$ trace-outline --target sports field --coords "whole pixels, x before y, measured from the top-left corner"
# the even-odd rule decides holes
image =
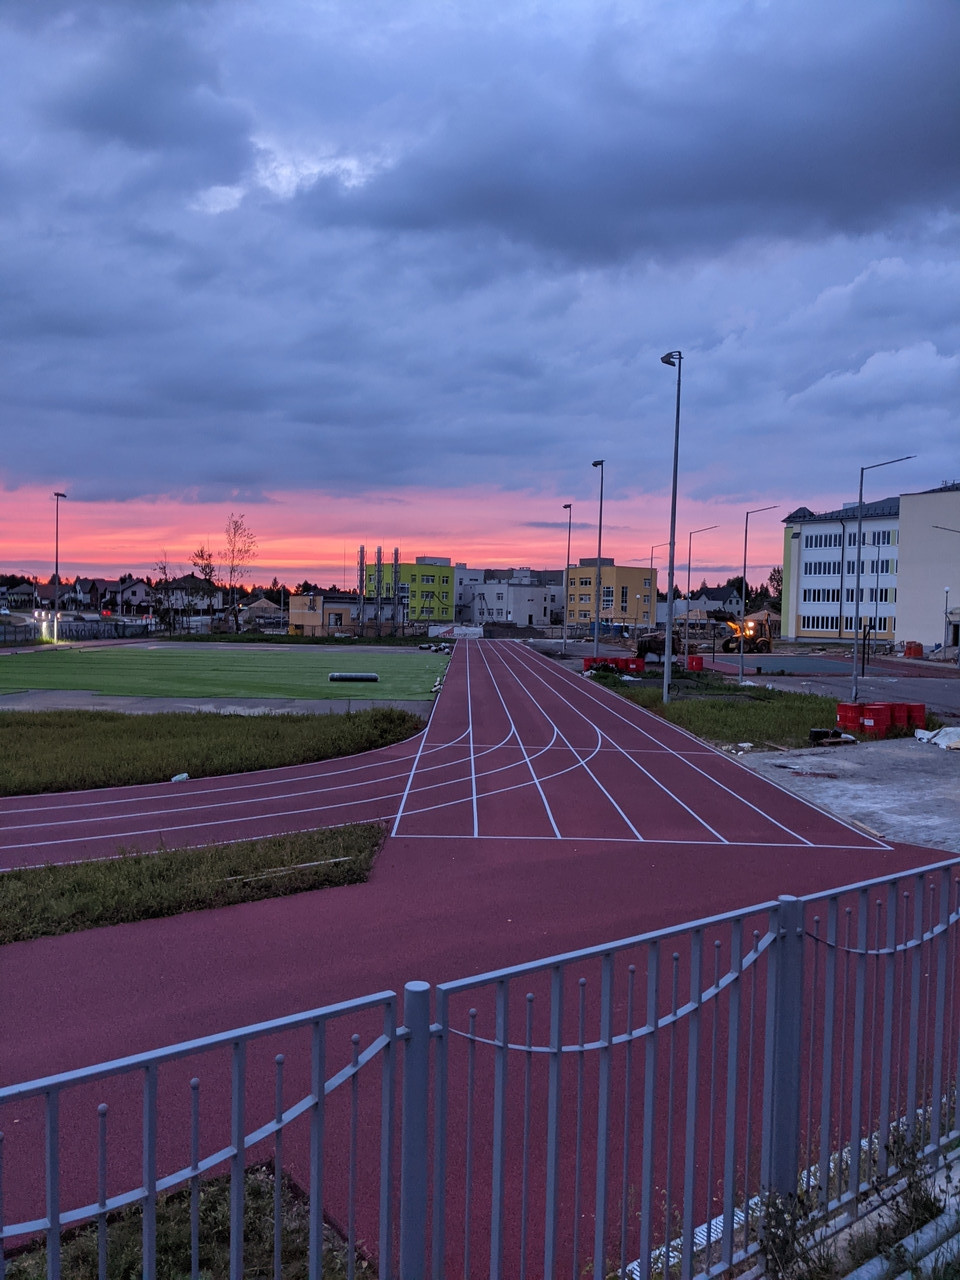
[[[332,649],[328,646],[187,644],[148,642],[141,645],[98,647],[43,648],[0,657],[0,695],[32,690],[82,690],[105,695],[208,698],[219,697],[326,699],[430,700],[434,683],[447,667],[448,655],[413,649]],[[330,672],[377,672],[379,682],[329,683]]]

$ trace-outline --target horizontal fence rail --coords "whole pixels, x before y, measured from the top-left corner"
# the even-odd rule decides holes
[[[806,898],[785,898],[689,924],[440,985],[406,984],[401,1014],[392,991],[0,1090],[0,1279],[17,1274],[19,1250],[45,1242],[47,1275],[60,1276],[64,1241],[85,1222],[100,1276],[108,1275],[111,1222],[130,1209],[139,1214],[143,1276],[157,1274],[157,1206],[179,1193],[188,1223],[182,1274],[203,1273],[202,1191],[212,1177],[225,1178],[230,1277],[241,1277],[252,1212],[268,1219],[274,1276],[285,1273],[281,1194],[293,1187],[307,1224],[310,1277],[323,1275],[324,1250],[334,1248],[345,1276],[361,1268],[387,1278],[618,1276],[647,1280],[729,1275],[759,1260],[761,1223],[771,1203],[802,1199],[811,1224],[828,1231],[856,1217],[867,1198],[921,1160],[932,1163],[960,1138],[960,863],[947,863]],[[251,1168],[269,1180],[271,1200],[246,1203]]]

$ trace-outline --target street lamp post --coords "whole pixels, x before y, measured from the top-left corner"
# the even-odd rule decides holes
[[[682,352],[676,349],[661,356],[661,363],[677,368],[676,399],[671,499],[666,626],[663,659],[664,663],[662,700],[665,704],[669,702],[669,688],[672,671],[672,658],[674,603],[675,543],[680,419]]]
[[[738,678],[740,685],[744,683],[744,651],[745,617],[747,584],[746,580],[747,566],[748,525],[750,515],[777,508],[777,503],[766,507],[747,511],[745,517],[744,544],[743,572],[741,596],[741,609]]]
[[[949,587],[945,587],[944,620],[944,635],[943,648],[945,652],[949,644]]]
[[[854,602],[855,606],[854,617],[854,634],[851,691],[851,701],[856,702],[858,698],[858,661],[860,618],[860,603],[862,560],[863,483],[865,471],[875,469],[914,458],[917,455],[908,455],[876,464],[875,463],[860,467],[858,498],[858,515],[857,522]]]
[[[562,580],[563,584],[563,624],[562,653],[566,656],[568,633],[568,608],[570,591],[569,586],[569,577],[572,523],[572,503],[567,503],[562,506],[568,513],[568,525],[566,558]]]
[[[685,626],[684,651],[685,662],[689,660],[689,612],[691,588],[692,537],[696,534],[718,528],[717,524],[691,531],[688,536],[688,551]]]
[[[652,573],[654,566],[654,551],[659,548],[664,546],[668,546],[669,542],[663,542],[661,543],[652,545],[650,551],[650,568]]]
[[[53,495],[55,499],[55,566],[54,615],[53,637],[55,645],[58,641],[59,583],[59,501],[66,498],[66,494],[56,490]]]
[[[600,480],[598,530],[598,546],[596,570],[595,626],[594,647],[594,658],[599,656],[600,621],[601,607],[601,563],[602,541],[603,490],[604,474],[604,459],[592,461],[592,467],[600,467]]]

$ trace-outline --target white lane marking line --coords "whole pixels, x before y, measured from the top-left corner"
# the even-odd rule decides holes
[[[405,788],[397,810],[393,826],[391,830],[391,835],[396,835],[405,804],[424,748],[437,707],[443,697],[446,684],[445,680],[440,692],[434,703],[426,728],[423,733],[420,745],[413,760]],[[448,673],[453,659],[447,669]]]
[[[519,665],[541,683],[587,724],[591,724],[600,735],[624,758],[683,809],[701,826],[723,844],[731,843],[716,830],[664,784],[655,777],[636,760],[608,734],[604,732],[554,686],[549,683],[533,666],[523,663],[522,658]]]
[[[515,675],[511,672],[517,686],[534,704],[548,723],[552,724],[557,735],[580,762],[580,766],[590,777],[638,840],[642,842],[644,838],[586,762],[580,756],[579,751],[574,748],[558,725],[536,701]],[[597,737],[597,747],[588,758],[592,759],[596,754],[601,742],[601,736],[596,726],[592,726]],[[498,651],[497,655],[509,672],[505,659]]]
[[[521,748],[525,762],[538,793],[551,827],[557,839],[561,839],[561,835],[546,797],[526,747],[522,740],[510,713],[498,682],[491,669],[481,642],[480,655],[511,728],[512,732]]]
[[[470,641],[465,641],[466,687],[470,757],[471,796],[472,804],[473,836],[478,836],[478,814],[476,769],[475,748],[473,732],[473,711],[470,672],[470,656],[471,650]]]

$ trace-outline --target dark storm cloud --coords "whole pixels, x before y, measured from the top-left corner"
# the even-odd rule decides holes
[[[868,426],[878,449],[909,434],[939,480],[957,404],[960,117],[956,105],[960,10],[951,0],[858,0],[839,9],[814,0],[691,2],[679,22],[675,5],[508,0],[496,6],[246,0],[242,3],[13,3],[0,7],[0,225],[2,412],[19,425],[3,455],[4,484],[76,477],[76,492],[117,495],[190,492],[201,500],[307,485],[350,493],[390,485],[476,485],[594,495],[588,460],[605,452],[611,494],[662,491],[668,473],[672,378],[657,357],[677,345],[686,351],[684,492],[738,498],[777,472],[814,505],[829,464],[848,468]],[[742,460],[761,448],[767,473],[747,477]]]

